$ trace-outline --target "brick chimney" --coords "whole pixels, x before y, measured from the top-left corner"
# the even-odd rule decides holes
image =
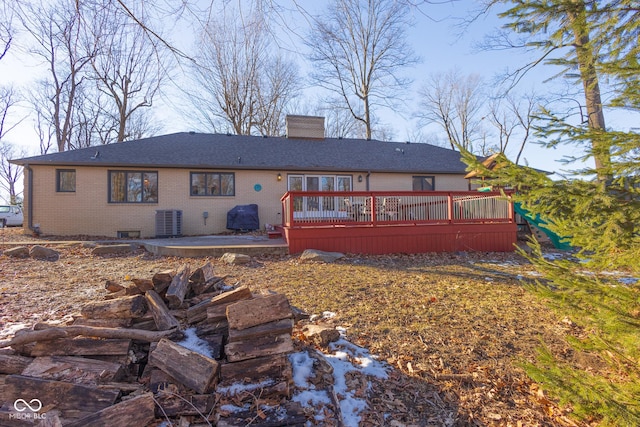
[[[286,115],[286,130],[287,138],[308,139],[325,139],[324,130],[324,117],[312,116],[290,115]]]

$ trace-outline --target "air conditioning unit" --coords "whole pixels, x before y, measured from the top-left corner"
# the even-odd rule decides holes
[[[162,238],[163,237],[177,237],[182,235],[182,210],[156,210],[155,219],[155,231],[156,237]]]

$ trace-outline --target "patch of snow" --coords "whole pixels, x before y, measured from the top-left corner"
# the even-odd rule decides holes
[[[509,268],[520,266],[523,264],[513,261],[504,261],[490,260],[488,261],[480,261],[487,264],[494,265],[498,267]]]
[[[315,388],[308,380],[313,374],[313,365],[314,361],[307,352],[299,352],[289,355],[289,359],[293,367],[293,379],[296,386],[302,389],[311,388]]]
[[[270,386],[274,384],[274,380],[270,379],[257,383],[246,383],[248,384],[240,383],[234,383],[228,386],[220,386],[216,388],[216,392],[231,396],[237,395],[242,392],[250,392],[262,388]]]
[[[566,258],[567,254],[556,252],[548,252],[543,254],[543,258],[551,261],[561,259]]]
[[[543,275],[540,272],[536,271],[528,271],[524,273],[527,276],[536,277],[540,277]]]
[[[633,285],[639,282],[640,280],[639,278],[629,277],[623,277],[616,279],[623,284],[628,285]]]
[[[355,370],[364,374],[382,379],[386,379],[388,375],[389,366],[385,363],[378,361],[376,356],[371,355],[369,351],[350,342],[343,338],[329,345],[329,349],[336,353],[324,355],[329,363],[336,360],[347,362],[344,368],[350,368],[344,373]],[[351,363],[350,360],[354,361],[355,364]]]
[[[304,407],[323,405],[327,405],[331,403],[331,401],[326,391],[322,390],[304,390],[292,396],[292,401],[300,403]]]
[[[358,427],[360,420],[360,414],[366,407],[366,400],[356,397],[355,391],[348,389],[346,382],[346,374],[355,371],[367,375],[384,379],[388,377],[388,365],[378,361],[365,349],[354,344],[342,338],[331,344],[329,348],[333,353],[324,355],[326,359],[333,368],[334,382],[334,388],[336,395],[340,396],[340,407],[345,427]]]
[[[341,332],[342,338],[335,342],[330,344],[327,354],[317,351],[318,355],[324,358],[333,368],[334,386],[334,391],[339,400],[340,410],[345,427],[358,427],[361,418],[360,413],[366,409],[367,403],[365,399],[356,396],[357,390],[349,390],[346,380],[346,375],[351,372],[357,372],[363,375],[377,378],[386,379],[390,368],[386,363],[381,362],[367,350],[352,343],[344,338],[345,328],[336,328]],[[325,390],[316,390],[314,385],[308,380],[315,374],[313,369],[314,359],[306,352],[300,352],[289,355],[293,370],[293,380],[298,391],[294,394],[292,400],[298,402],[304,407],[313,407],[315,414],[323,414],[322,406],[331,404],[331,398]]]
[[[626,273],[619,271],[605,271],[600,273],[601,274],[605,276],[611,276],[616,277],[616,280],[622,284],[627,285],[633,285],[640,281],[640,278],[632,277],[627,276]]]
[[[183,331],[185,338],[181,341],[176,343],[188,349],[206,356],[213,359],[213,355],[208,343],[197,336],[195,327],[187,329]]]
[[[315,416],[316,421],[321,421],[325,418],[319,414],[324,413],[323,408],[327,405],[331,404],[331,399],[325,390],[316,390],[314,385],[310,383],[309,378],[314,376],[313,364],[314,360],[306,351],[290,354],[289,359],[292,365],[294,385],[300,390],[296,391],[292,397],[292,401],[297,402],[304,407],[310,407],[314,408]]]
[[[314,315],[310,316],[310,321],[325,320],[331,319],[335,317],[336,317],[336,313],[328,311],[324,311],[321,316],[317,315]]]
[[[242,407],[241,407],[231,404],[220,405],[220,410],[229,413],[236,413],[244,411],[250,409],[250,405],[246,405]]]

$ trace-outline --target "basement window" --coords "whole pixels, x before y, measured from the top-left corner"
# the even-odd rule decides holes
[[[117,238],[140,238],[140,231],[117,231]]]

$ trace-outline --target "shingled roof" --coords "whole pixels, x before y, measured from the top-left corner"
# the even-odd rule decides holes
[[[120,143],[99,146],[13,160],[12,163],[23,165],[88,166],[122,168],[158,168],[162,167],[202,169],[267,170],[312,171],[352,171],[406,173],[465,174],[465,167],[459,152],[425,143],[402,143],[355,139],[297,139],[281,137],[266,137],[182,132]]]

